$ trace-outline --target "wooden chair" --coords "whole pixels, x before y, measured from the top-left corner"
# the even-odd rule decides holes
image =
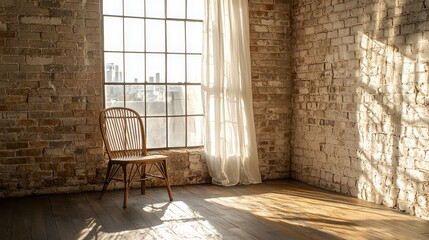
[[[166,184],[170,201],[173,200],[170,184],[167,172],[167,156],[163,155],[147,155],[146,142],[143,123],[139,114],[135,111],[131,109],[119,107],[104,109],[100,114],[99,119],[102,136],[109,159],[105,181],[99,198],[101,199],[111,180],[120,180],[124,182],[124,192],[123,207],[127,209],[128,203],[128,194],[130,186],[135,175],[139,172],[141,184],[141,194],[145,194],[145,180],[149,178],[157,178],[164,179]],[[146,172],[146,166],[150,166],[149,172],[154,165],[162,175],[155,175]],[[120,168],[122,168],[123,174],[123,179],[116,179],[114,178]]]

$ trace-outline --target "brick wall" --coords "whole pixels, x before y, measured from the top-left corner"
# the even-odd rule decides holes
[[[398,209],[425,218],[429,218],[428,206],[429,186],[429,114],[427,106],[429,102],[428,87],[429,77],[429,1],[337,0],[327,1],[317,0],[296,0],[293,7],[294,65],[292,161],[292,177],[311,184]]]
[[[106,162],[103,158],[101,138],[98,125],[98,114],[102,107],[102,88],[100,0],[81,1],[71,0],[2,0],[0,6],[0,197],[47,193],[98,190],[104,177]],[[261,170],[264,179],[286,177],[289,170],[289,153],[288,128],[291,111],[285,107],[290,95],[290,59],[285,57],[291,48],[285,48],[285,43],[290,39],[289,6],[285,1],[262,1],[252,0],[250,4],[252,55],[252,59],[256,123]],[[201,149],[164,151],[169,157],[169,167],[171,180],[173,185],[204,183],[210,181],[204,156]],[[112,184],[111,188],[121,188],[123,184]],[[148,185],[160,185],[160,182],[153,182]]]
[[[251,60],[255,124],[257,136],[260,168],[261,174],[263,179],[285,178],[289,176],[290,170],[290,131],[292,111],[291,110],[292,79],[291,70],[292,63],[291,28],[291,13],[292,5],[290,0],[249,0]]]
[[[101,63],[99,14],[99,3],[90,0],[84,4],[74,1],[30,1],[20,0],[14,1],[6,0],[0,2],[0,93],[1,126],[0,153],[0,195],[25,195],[35,192],[39,193],[61,191],[70,188],[98,183],[99,179],[96,169],[102,167],[101,140],[96,116],[102,107]]]

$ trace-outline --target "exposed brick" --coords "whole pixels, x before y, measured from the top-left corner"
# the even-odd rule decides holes
[[[289,127],[291,124],[291,110],[289,106],[291,94],[292,78],[291,73],[292,61],[290,57],[292,55],[291,42],[291,27],[289,23],[291,22],[291,15],[292,1],[284,1],[274,4],[270,1],[262,3],[258,1],[249,1],[250,40],[254,110],[255,125],[258,143],[259,161],[260,169],[263,179],[283,178],[289,176],[290,162]]]
[[[38,123],[33,119],[22,119],[17,122],[18,126],[34,126]]]
[[[57,17],[50,17],[44,16],[46,17],[38,16],[24,16],[26,17],[21,17],[20,22],[24,24],[32,24],[51,25],[59,25],[62,23],[61,18]]]
[[[15,155],[15,151],[0,151],[0,157],[3,158],[8,159],[5,157],[14,157]]]
[[[27,57],[26,59],[26,63],[32,65],[42,65],[49,64],[53,63],[53,58],[36,57]]]
[[[40,156],[42,153],[42,149],[23,149],[19,151],[17,155],[20,156]]]
[[[17,143],[6,143],[6,149],[15,149],[28,148],[28,146],[29,146],[27,142],[23,142],[21,143],[15,142]]]
[[[94,138],[91,134],[99,136],[98,121],[88,119],[96,118],[102,107],[102,100],[92,102],[92,107],[83,118],[76,122],[69,122],[67,129],[61,126],[64,118],[66,123],[74,113],[63,110],[66,103],[60,89],[67,88],[64,83],[68,79],[72,81],[79,80],[75,90],[70,91],[70,96],[80,96],[80,89],[91,85],[92,93],[84,93],[83,97],[90,96],[101,98],[102,87],[101,60],[101,37],[90,36],[93,45],[91,61],[87,61],[88,55],[78,47],[85,46],[85,34],[100,34],[100,14],[89,14],[92,18],[90,29],[86,29],[84,25],[77,25],[84,19],[75,19],[81,12],[85,12],[86,6],[99,9],[99,1],[72,5],[59,1],[41,1],[26,5],[21,1],[16,1],[13,9],[0,7],[0,70],[0,78],[8,79],[0,84],[1,135],[0,142],[0,186],[11,185],[12,181],[27,182],[19,187],[28,194],[39,192],[37,188],[51,186],[44,193],[57,192],[56,187],[66,187],[68,181],[72,182],[73,175],[69,172],[72,168],[53,168],[53,163],[85,161],[92,168],[103,167],[101,138]],[[85,154],[73,156],[74,147],[83,140],[97,143],[82,148],[91,148],[91,155]],[[14,188],[0,190],[3,196],[14,196]],[[76,60],[70,61],[61,61],[61,57],[66,57],[66,51],[62,43],[71,51],[67,58]],[[76,133],[76,126],[88,125],[84,133]],[[86,176],[96,175],[94,171],[83,171],[84,165],[80,171]],[[44,166],[41,172],[35,162]],[[79,184],[84,187],[88,182],[83,180]],[[73,34],[76,27],[80,29],[79,34]],[[58,145],[57,142],[67,142],[67,145]],[[91,74],[91,77],[80,78],[86,74]],[[18,168],[8,167],[18,163]],[[44,178],[48,184],[39,180]],[[13,179],[2,176],[13,176]],[[92,81],[101,83],[96,85]],[[93,182],[93,187],[98,184]]]
[[[419,56],[424,56],[426,47],[414,47],[418,44],[424,44],[426,27],[422,27],[427,20],[427,12],[422,7],[422,0],[408,4],[404,1],[390,2],[380,2],[351,0],[343,3],[327,3],[317,2],[312,10],[322,12],[319,16],[300,14],[293,21],[294,47],[294,72],[293,109],[292,168],[291,177],[314,185],[406,211],[424,218],[429,218],[426,211],[414,212],[419,206],[416,195],[427,197],[429,192],[417,188],[418,184],[429,181],[426,168],[424,157],[428,150],[426,143],[429,139],[426,120],[428,116],[424,99],[427,95],[428,83],[414,80],[420,76],[427,80],[428,75],[418,70]],[[300,13],[307,9],[307,1],[299,0],[295,1],[293,12]],[[312,22],[320,23],[330,18],[332,25],[327,35],[322,35],[326,30]],[[403,13],[412,13],[413,19]],[[320,44],[319,40],[329,44]],[[425,58],[424,65],[429,64]],[[309,28],[313,30],[301,31]],[[378,20],[372,21],[376,16]]]
[[[14,157],[12,158],[1,158],[0,160],[0,164],[12,165],[25,164],[27,163],[27,158],[19,157]]]

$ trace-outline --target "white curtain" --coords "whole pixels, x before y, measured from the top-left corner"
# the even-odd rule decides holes
[[[203,63],[202,89],[204,105],[205,122],[204,146],[207,157],[207,163],[213,184],[228,186],[239,184],[261,183],[261,178],[258,163],[258,156],[256,144],[256,138],[253,115],[251,80],[249,33],[248,6],[247,0],[205,0],[204,39],[202,59]]]

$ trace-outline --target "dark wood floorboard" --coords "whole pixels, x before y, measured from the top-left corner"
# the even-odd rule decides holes
[[[60,239],[60,237],[55,219],[53,213],[51,204],[50,200],[50,196],[42,196],[43,200],[41,204],[42,205],[43,217],[45,226],[46,238],[52,240],[56,240]]]
[[[2,238],[6,240],[10,240],[11,239],[12,227],[13,207],[13,202],[7,199],[3,199],[1,200],[0,201],[0,211],[2,216],[0,218],[0,236],[2,236]]]
[[[108,191],[100,201],[97,192],[74,194],[35,196],[0,200],[0,239],[124,239],[128,240],[141,239],[151,240],[164,239],[230,239],[235,240],[276,239],[334,239],[429,239],[429,221],[425,220],[358,199],[344,196],[316,188],[294,181],[278,180],[250,186],[222,187],[211,185],[178,186],[173,188],[174,201],[169,203],[166,188],[148,188],[145,195],[141,195],[138,189],[130,191],[128,209],[122,209],[123,191]]]
[[[12,209],[12,214],[11,237],[13,239],[31,239],[31,222],[30,217],[35,214],[30,213],[32,209],[28,206],[30,202],[35,200],[35,198],[31,199],[31,200],[27,198],[17,198],[15,203],[13,204]]]
[[[101,220],[97,216],[97,215],[91,207],[84,194],[70,194],[67,204],[67,209],[72,219],[73,224],[79,238],[83,239],[90,238],[93,236],[98,236],[100,240],[105,236],[101,233],[106,232],[105,227],[101,224]]]
[[[77,235],[78,237],[78,233],[75,229],[71,218],[67,210],[67,200],[69,196],[65,195],[55,195],[50,197],[50,201],[53,215],[56,225],[57,229],[59,233],[60,239],[74,239]]]
[[[114,200],[115,196],[107,196],[107,193],[104,197],[104,199],[98,200],[98,193],[86,193],[85,196],[90,206],[94,212],[96,217],[100,219],[100,223],[103,227],[105,229],[104,233],[111,236],[115,239],[124,238],[129,239],[123,235],[130,229],[122,229],[123,224],[116,219],[111,214],[109,209],[106,209],[106,206],[109,206]],[[118,194],[119,192],[115,191],[108,195]]]
[[[46,240],[47,236],[47,232],[44,213],[44,205],[49,205],[49,197],[45,196],[40,196],[35,198],[31,201],[28,201],[28,206],[31,211],[32,214],[28,216],[29,218],[30,225],[31,231],[31,239],[37,239],[41,236],[43,236]]]

